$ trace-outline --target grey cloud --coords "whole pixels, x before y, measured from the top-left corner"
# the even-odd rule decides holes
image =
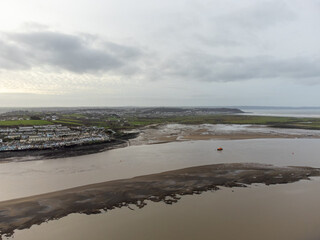
[[[212,14],[205,9],[204,10],[203,24],[206,30],[204,35],[202,31],[195,34],[198,41],[205,45],[217,47],[226,46],[226,47],[235,46],[243,47],[243,45],[259,45],[260,40],[257,36],[265,30],[279,26],[284,23],[286,23],[296,19],[296,15],[290,8],[286,2],[281,0],[270,0],[266,1],[249,1],[252,3],[248,6],[244,4],[244,7],[236,7],[235,10],[219,15],[212,16]]]
[[[289,21],[295,19],[295,15],[290,9],[288,5],[284,1],[280,0],[270,0],[268,1],[261,1],[257,2],[249,7],[245,8],[232,12],[227,15],[223,15],[215,18],[216,21],[224,26],[235,27],[247,29],[259,30],[267,28],[284,21]]]
[[[111,53],[123,58],[129,59],[133,59],[140,55],[141,53],[140,49],[136,48],[130,47],[125,46],[110,42],[105,42],[104,47]]]
[[[23,59],[27,59],[23,51],[21,51],[15,46],[11,44],[9,44],[5,42],[0,40],[0,69],[26,69],[30,67],[27,61],[23,61]]]
[[[299,81],[308,80],[312,80],[312,82],[320,82],[320,72],[319,59],[316,58],[312,59],[305,58],[279,59],[269,56],[243,57],[220,57],[198,53],[187,53],[168,61],[162,66],[163,72],[167,78],[174,78],[214,82],[224,82],[239,81],[253,79],[293,79]]]
[[[87,37],[80,35],[72,35],[49,31],[37,31],[25,33],[8,33],[4,34],[8,43],[11,45],[5,44],[0,45],[3,50],[0,59],[0,69],[8,69],[25,67],[42,66],[49,66],[77,73],[83,73],[115,71],[120,71],[141,55],[141,51],[132,47],[124,46],[110,42],[104,41],[95,36]],[[4,55],[3,52],[13,52],[13,55],[9,54]],[[15,62],[20,63],[15,65]]]

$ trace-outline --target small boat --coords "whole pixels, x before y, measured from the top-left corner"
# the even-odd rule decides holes
[[[224,149],[220,147],[216,149],[218,150],[216,151],[222,151]]]

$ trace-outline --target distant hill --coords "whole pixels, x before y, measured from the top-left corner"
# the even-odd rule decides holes
[[[206,107],[202,108],[201,107],[193,108],[189,107],[191,108],[167,107],[155,107],[151,108],[142,108],[140,109],[142,113],[148,113],[152,114],[159,113],[203,113],[209,114],[208,113],[218,114],[216,113],[243,113],[243,111],[239,109],[235,108],[210,108]]]

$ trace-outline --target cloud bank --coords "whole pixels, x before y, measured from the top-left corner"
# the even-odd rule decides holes
[[[128,0],[114,1],[70,0],[69,7],[61,8],[59,1],[47,0],[45,5],[42,0],[32,0],[33,5],[28,2],[5,1],[0,11],[0,94],[24,93],[48,96],[48,102],[67,96],[75,99],[75,106],[84,97],[88,101],[95,96],[93,103],[101,101],[101,106],[109,99],[120,99],[123,104],[131,103],[147,104],[155,103],[162,104],[163,99],[181,105],[188,100],[188,104],[232,105],[249,104],[259,98],[261,104],[271,105],[290,104],[293,100],[297,105],[303,100],[305,105],[314,105],[320,101],[320,55],[319,0],[311,0],[306,3],[298,0],[213,0],[201,1],[193,0],[161,1],[153,2],[142,0],[137,3]],[[2,104],[9,104],[4,100],[10,98],[3,98]],[[83,11],[87,17],[83,19]]]
[[[0,56],[0,69],[13,70],[30,69],[33,67],[51,67],[55,69],[68,71],[79,74],[86,73],[93,73],[106,72],[116,70],[121,71],[142,55],[142,52],[137,48],[122,45],[102,40],[96,36],[90,35],[73,35],[49,31],[34,31],[36,32],[16,33],[2,33],[2,39],[0,39],[0,50],[2,54]]]
[[[151,55],[144,54],[139,48],[105,41],[96,36],[88,35],[71,35],[57,32],[41,31],[24,33],[11,33],[1,34],[7,39],[1,38],[0,43],[0,69],[9,70],[30,70],[34,68],[53,68],[47,71],[67,71],[77,74],[96,74],[112,72],[116,75],[123,76],[130,73],[132,78],[137,74],[147,80],[176,79],[182,79],[194,81],[224,82],[276,78],[300,80],[312,79],[318,82],[320,73],[319,57],[297,57],[284,59],[266,55],[259,55],[251,57],[235,56],[229,56],[223,57],[196,50],[175,54],[161,60],[157,58],[157,54]],[[143,66],[142,62],[148,63]]]
[[[260,55],[252,57],[222,57],[210,55],[203,53],[195,53],[193,52],[180,55],[163,64],[162,68],[167,78],[180,78],[199,81],[218,82],[227,82],[248,80],[257,79],[279,79],[300,81],[309,80],[315,80],[320,82],[320,65],[318,64],[320,59],[316,57],[314,58],[300,57],[283,59],[270,56]]]

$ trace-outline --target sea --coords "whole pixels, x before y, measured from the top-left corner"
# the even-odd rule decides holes
[[[9,108],[0,108],[0,114],[12,111],[15,109]]]

